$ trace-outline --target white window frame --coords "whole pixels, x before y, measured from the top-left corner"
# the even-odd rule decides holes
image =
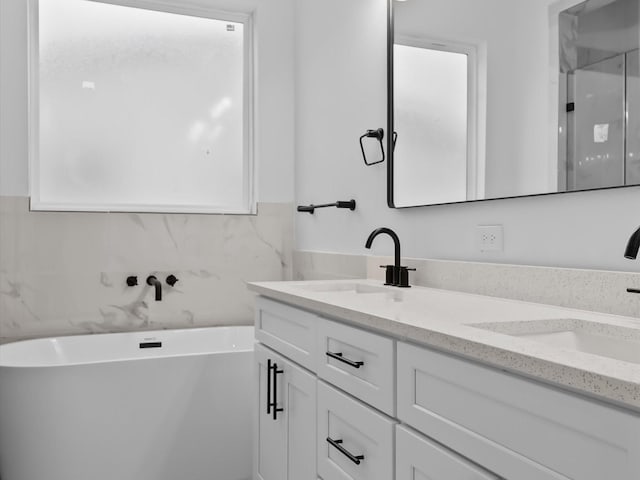
[[[394,44],[431,50],[463,54],[467,56],[467,169],[467,201],[484,198],[485,188],[485,144],[484,137],[486,133],[486,93],[481,92],[479,47],[473,44],[441,39],[400,35],[395,35]]]
[[[29,57],[28,70],[28,110],[29,114],[28,129],[30,209],[34,211],[120,212],[153,213],[233,214],[257,214],[255,148],[255,106],[256,102],[255,69],[254,20],[252,13],[227,11],[209,7],[201,2],[197,5],[184,3],[178,0],[84,0],[149,10],[240,23],[244,25],[244,32],[243,108],[243,168],[245,173],[243,184],[243,203],[238,209],[212,205],[143,205],[129,204],[116,206],[99,204],[61,204],[41,201],[39,186],[40,175],[39,132],[40,117],[39,104],[39,0],[28,0],[28,53]]]

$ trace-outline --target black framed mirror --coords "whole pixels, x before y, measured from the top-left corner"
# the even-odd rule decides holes
[[[388,168],[387,201],[390,209],[636,186],[640,185],[640,0],[388,0],[388,131],[397,133],[395,147],[387,134]]]

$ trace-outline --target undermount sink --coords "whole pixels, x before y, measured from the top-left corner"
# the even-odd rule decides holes
[[[360,295],[372,295],[376,294],[387,300],[391,300],[395,302],[399,302],[403,300],[403,293],[401,290],[383,286],[378,286],[360,282],[338,282],[334,283],[315,284],[303,285],[297,287],[309,292],[326,293],[344,293]]]
[[[363,283],[354,282],[352,283],[328,283],[324,284],[302,285],[299,287],[305,290],[315,292],[352,292],[360,294],[381,293],[385,293],[389,292],[389,289],[381,286],[380,287]]]
[[[581,352],[622,361],[640,364],[640,329],[617,326],[577,319],[555,319],[553,320],[543,320],[482,324],[472,324],[471,326],[537,342],[553,347]]]

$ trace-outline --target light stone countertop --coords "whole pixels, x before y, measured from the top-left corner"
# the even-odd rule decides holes
[[[640,411],[640,364],[623,361],[569,349],[550,346],[540,342],[496,332],[500,323],[539,321],[549,321],[550,325],[570,319],[597,323],[599,333],[606,335],[607,329],[630,332],[629,339],[636,340],[640,348],[640,319],[457,292],[421,287],[406,289],[383,287],[378,280],[343,280],[335,281],[257,282],[248,284],[251,290],[261,295],[359,326],[392,336],[398,339],[433,347],[502,369],[556,385],[628,408]],[[486,324],[487,329],[470,326],[472,324]],[[355,284],[363,291],[358,293],[353,289]]]

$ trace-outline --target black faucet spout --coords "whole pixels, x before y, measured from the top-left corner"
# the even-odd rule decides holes
[[[401,263],[401,252],[400,241],[398,235],[392,230],[386,227],[382,227],[375,230],[370,234],[366,242],[365,246],[367,249],[371,248],[373,241],[377,236],[381,234],[385,234],[389,235],[392,239],[394,243],[395,255],[395,267],[400,269]]]
[[[146,282],[148,286],[153,286],[155,290],[155,300],[157,301],[161,301],[162,299],[162,284],[155,276],[151,275],[147,278]]]
[[[389,235],[393,239],[395,250],[395,265],[392,265],[380,266],[386,269],[386,280],[385,285],[389,285],[402,288],[410,288],[409,281],[409,271],[415,271],[414,268],[403,267],[401,264],[401,250],[399,237],[394,231],[386,227],[382,227],[375,230],[370,234],[366,242],[365,246],[368,250],[371,248],[373,241],[378,235],[383,234]]]
[[[640,226],[630,237],[626,248],[624,256],[628,259],[632,259],[632,260],[637,258],[640,247]]]

